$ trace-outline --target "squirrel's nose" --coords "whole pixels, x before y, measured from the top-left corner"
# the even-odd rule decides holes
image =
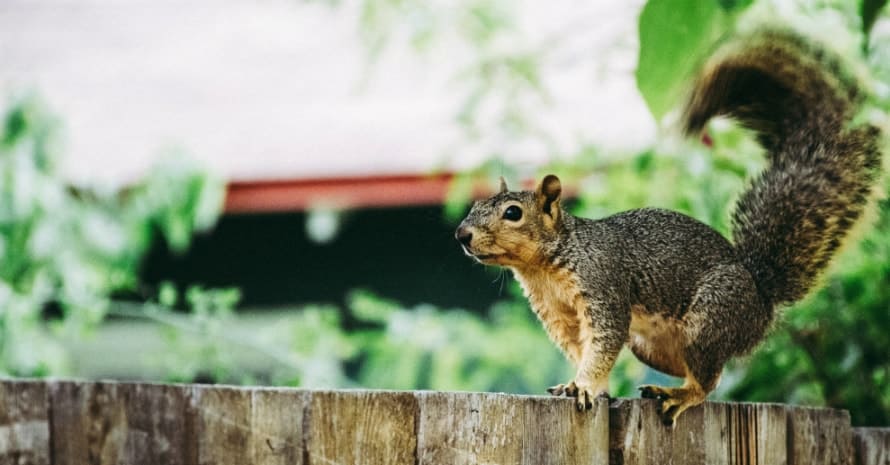
[[[469,246],[472,239],[472,233],[468,228],[464,226],[460,226],[456,231],[455,238],[465,246]]]

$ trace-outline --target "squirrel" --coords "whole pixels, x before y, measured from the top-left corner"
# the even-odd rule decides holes
[[[654,369],[685,380],[681,387],[640,386],[641,397],[658,399],[662,423],[671,426],[682,412],[703,402],[719,381],[724,364],[731,358],[749,353],[766,335],[780,307],[802,299],[810,290],[865,209],[880,173],[879,128],[869,124],[854,125],[854,117],[864,99],[860,85],[840,71],[840,61],[805,38],[791,31],[762,30],[724,46],[707,61],[692,87],[681,119],[687,135],[700,134],[712,116],[728,116],[753,131],[766,153],[768,165],[738,198],[732,217],[731,241],[707,225],[681,213],[657,208],[636,209],[595,220],[573,216],[561,205],[561,180],[547,174],[534,191],[509,191],[502,177],[500,191],[488,199],[476,201],[454,234],[466,254],[481,263],[511,269],[549,336],[577,370],[573,380],[547,389],[553,395],[574,397],[579,412],[591,408],[595,397],[608,397],[608,376],[622,347],[627,345],[637,358]]]

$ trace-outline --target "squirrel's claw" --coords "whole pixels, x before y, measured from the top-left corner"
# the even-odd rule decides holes
[[[658,407],[660,416],[663,424],[667,426],[673,426],[680,414],[689,408],[703,402],[707,394],[695,385],[690,387],[668,388],[650,385],[644,385],[639,387],[642,398],[654,399],[658,401]]]
[[[594,394],[594,389],[587,387],[579,387],[575,380],[565,384],[558,384],[547,389],[547,392],[554,396],[560,396],[564,395],[567,397],[576,398],[576,409],[580,412],[593,409],[594,399],[601,398],[610,399],[608,392],[604,390]]]
[[[576,409],[581,412],[592,409],[593,405],[593,397],[592,393],[588,390],[582,390],[578,392],[576,403]]]
[[[577,410],[580,412],[593,409],[594,400],[599,398],[608,400],[612,400],[607,391],[601,391],[596,394],[590,389],[579,389],[577,396],[576,405]]]
[[[654,399],[663,400],[668,397],[668,393],[662,388],[658,386],[650,385],[643,385],[638,387],[640,394],[641,398],[650,399]]]
[[[571,397],[575,398],[578,397],[579,393],[579,389],[575,382],[573,381],[569,383],[568,383],[565,388],[565,393],[566,397]]]
[[[566,397],[577,397],[577,388],[574,382],[570,382],[568,383],[555,385],[547,389],[547,392],[554,396],[558,397],[563,395],[564,393]]]

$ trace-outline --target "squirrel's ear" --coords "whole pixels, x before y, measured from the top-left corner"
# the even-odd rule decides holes
[[[552,215],[552,206],[559,201],[561,190],[561,182],[557,176],[550,174],[543,178],[536,192],[538,198],[538,202],[544,212]]]
[[[500,179],[500,193],[503,193],[508,192],[508,188],[505,180],[503,176],[501,176]]]

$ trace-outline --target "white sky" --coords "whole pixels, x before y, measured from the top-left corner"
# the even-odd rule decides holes
[[[1,0],[0,5],[0,97],[35,90],[63,122],[64,170],[76,182],[124,183],[138,177],[163,151],[179,147],[224,175],[236,179],[290,179],[382,174],[424,173],[436,167],[464,168],[478,164],[484,150],[453,150],[463,139],[453,119],[466,88],[454,79],[455,65],[469,58],[458,45],[446,41],[422,56],[403,46],[394,46],[368,74],[355,22],[356,10],[348,0],[338,9],[297,0]],[[610,150],[634,150],[654,139],[654,124],[634,86],[633,71],[636,60],[636,18],[642,1],[536,1],[515,2],[524,36],[532,44],[560,36],[556,53],[543,64],[550,101],[535,111],[540,124],[555,138],[556,152],[567,152],[581,141],[592,141]],[[554,148],[506,140],[502,137],[483,137],[483,149],[505,151],[512,165],[529,172],[553,155]]]

